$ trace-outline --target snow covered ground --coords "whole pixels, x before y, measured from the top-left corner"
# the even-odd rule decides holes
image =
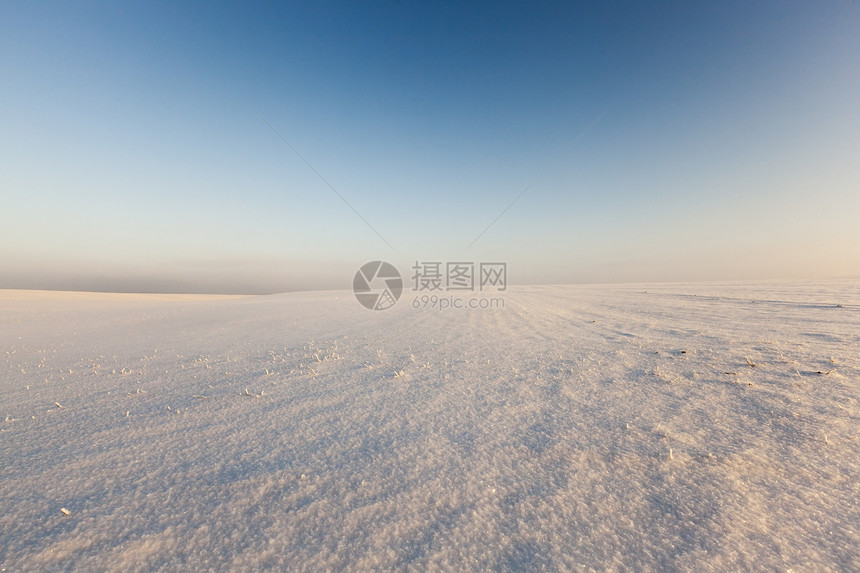
[[[511,287],[502,309],[415,310],[408,291],[394,309],[368,312],[346,291],[251,297],[138,296],[0,291],[0,570],[288,569],[543,570],[730,570],[859,571],[860,562],[860,282]]]

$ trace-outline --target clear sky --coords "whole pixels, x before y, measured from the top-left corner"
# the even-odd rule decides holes
[[[414,261],[506,261],[511,283],[543,283],[798,278],[860,276],[860,2],[681,2],[437,3],[406,1],[231,4],[227,2],[1,2],[0,7],[0,288],[61,288],[128,291],[271,292],[312,288],[349,288],[355,269],[367,260],[389,259],[406,273]],[[314,172],[314,168],[366,220],[367,224]],[[306,158],[309,167],[277,134]]]

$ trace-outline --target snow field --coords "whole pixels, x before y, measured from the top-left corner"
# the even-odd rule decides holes
[[[382,312],[364,310],[348,292],[299,293],[262,297],[168,297],[0,292],[0,567],[9,570],[291,569],[538,570],[860,570],[860,409],[860,289],[854,281],[803,283],[517,287],[507,291],[505,309],[416,310],[404,303]]]

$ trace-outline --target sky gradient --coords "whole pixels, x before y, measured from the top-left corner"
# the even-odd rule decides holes
[[[256,293],[350,286],[354,271],[367,260],[388,259],[406,273],[414,261],[507,261],[511,283],[619,282],[860,277],[860,2],[620,3],[479,3],[442,5],[402,2],[259,3],[252,9],[237,3],[3,2],[0,12],[0,288]],[[471,248],[467,246],[519,196]]]

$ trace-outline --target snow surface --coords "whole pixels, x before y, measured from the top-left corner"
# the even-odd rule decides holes
[[[860,284],[854,280],[807,283],[518,287],[504,293],[505,309],[415,310],[408,291],[395,308],[375,313],[360,306],[349,292],[319,292],[253,297],[186,297],[0,292],[0,568],[7,570],[287,569],[292,570],[729,570],[859,571],[860,563]]]

